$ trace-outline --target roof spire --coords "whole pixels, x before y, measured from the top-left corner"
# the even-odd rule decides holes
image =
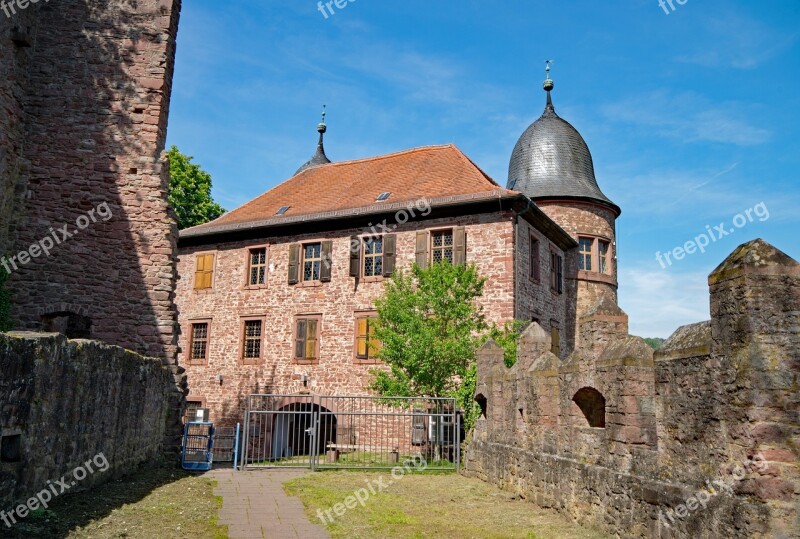
[[[309,168],[330,163],[331,162],[325,153],[324,146],[324,135],[327,130],[327,126],[325,122],[326,114],[326,105],[323,105],[322,118],[321,122],[317,125],[317,130],[319,134],[319,139],[315,154],[311,159],[302,166],[298,170],[295,174],[297,174]]]
[[[544,89],[547,93],[547,104],[546,108],[553,109],[553,105],[551,97],[551,92],[554,87],[554,81],[550,77],[551,66],[553,63],[553,61],[549,59],[545,61],[546,65],[546,79],[543,84]]]

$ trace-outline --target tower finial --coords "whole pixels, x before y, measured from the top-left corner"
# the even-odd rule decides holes
[[[546,65],[546,79],[543,84],[544,89],[547,93],[547,108],[553,109],[553,106],[550,92],[554,89],[554,82],[550,76],[551,66],[553,63],[553,61],[549,59],[545,61]]]
[[[321,135],[325,133],[327,129],[326,122],[325,124],[326,112],[326,106],[327,105],[323,104],[323,110],[321,116],[321,122],[318,126],[318,131]]]

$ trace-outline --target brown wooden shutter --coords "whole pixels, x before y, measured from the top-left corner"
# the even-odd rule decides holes
[[[299,272],[300,244],[290,244],[289,249],[288,284],[293,285],[298,283]]]
[[[307,323],[305,319],[300,319],[296,321],[296,322],[295,353],[295,359],[304,359],[306,342],[307,328]]]
[[[332,251],[333,241],[323,241],[321,244],[321,260],[320,281],[325,282],[331,282]]]
[[[462,265],[466,263],[466,235],[464,227],[457,227],[453,229],[454,250],[453,255],[453,265]]]
[[[396,234],[386,234],[383,238],[383,275],[386,277],[390,277],[394,272],[396,264]]]
[[[360,277],[361,250],[362,240],[357,236],[352,236],[350,242],[350,262],[349,273],[350,277]]]
[[[427,267],[428,255],[428,231],[421,231],[416,233],[416,264],[422,268]]]

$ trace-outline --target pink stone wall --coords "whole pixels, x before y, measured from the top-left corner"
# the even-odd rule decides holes
[[[190,387],[189,401],[198,401],[212,410],[212,420],[230,422],[241,420],[241,400],[250,393],[292,393],[310,391],[319,394],[365,394],[375,364],[361,364],[354,359],[355,313],[372,310],[374,301],[383,291],[382,282],[358,282],[348,274],[350,236],[367,232],[360,228],[308,235],[283,237],[265,237],[251,241],[181,248],[179,252],[177,297],[182,335],[179,363],[187,369]],[[489,321],[500,323],[514,318],[514,226],[511,211],[408,223],[397,229],[397,267],[409,266],[415,257],[415,237],[418,230],[465,225],[467,241],[467,263],[476,263],[482,275],[488,278],[482,303]],[[289,244],[296,242],[333,239],[332,281],[315,287],[291,286],[287,283]],[[318,314],[322,316],[320,358],[318,365],[298,365],[293,362],[293,318],[299,314]],[[265,359],[258,365],[243,365],[240,359],[241,319],[253,316],[264,316],[266,321]],[[191,321],[209,319],[210,323],[209,365],[188,364],[186,358]],[[267,287],[250,291],[245,286],[246,260],[248,248],[268,244]],[[212,290],[194,291],[193,286],[196,253],[216,253],[215,281]],[[299,380],[301,373],[308,376],[307,386]],[[222,383],[217,382],[216,375],[222,375]]]

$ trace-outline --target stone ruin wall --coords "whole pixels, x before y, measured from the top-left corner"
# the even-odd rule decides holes
[[[77,220],[94,212],[95,220],[61,244],[12,270],[10,285],[17,330],[55,330],[73,320],[94,339],[174,362],[176,354],[175,259],[177,228],[167,206],[168,170],[162,155],[165,143],[180,0],[60,0],[32,4],[10,17],[0,16],[0,256],[12,256],[51,236],[65,224],[71,234],[78,230]],[[111,219],[100,218],[98,208],[106,203]]]
[[[510,369],[504,368],[502,351],[491,342],[480,351],[477,399],[485,410],[465,453],[466,472],[519,494],[542,506],[555,508],[583,524],[599,527],[620,537],[675,538],[800,537],[800,271],[799,263],[759,239],[739,247],[709,278],[712,321],[679,328],[656,354],[639,337],[628,337],[627,317],[614,303],[602,301],[581,319],[581,348],[561,363],[549,351],[549,334],[533,323],[521,337],[518,363]],[[605,399],[603,414],[599,410],[597,394]]]
[[[177,411],[183,399],[183,377],[176,372],[177,367],[164,365],[159,359],[143,357],[121,348],[90,341],[67,341],[63,335],[26,333],[0,334],[0,430],[0,509],[9,510],[48,487],[48,481],[53,482],[102,453],[108,464],[107,471],[90,474],[68,491],[80,490],[133,471],[139,463],[161,461],[165,447],[171,446]]]

